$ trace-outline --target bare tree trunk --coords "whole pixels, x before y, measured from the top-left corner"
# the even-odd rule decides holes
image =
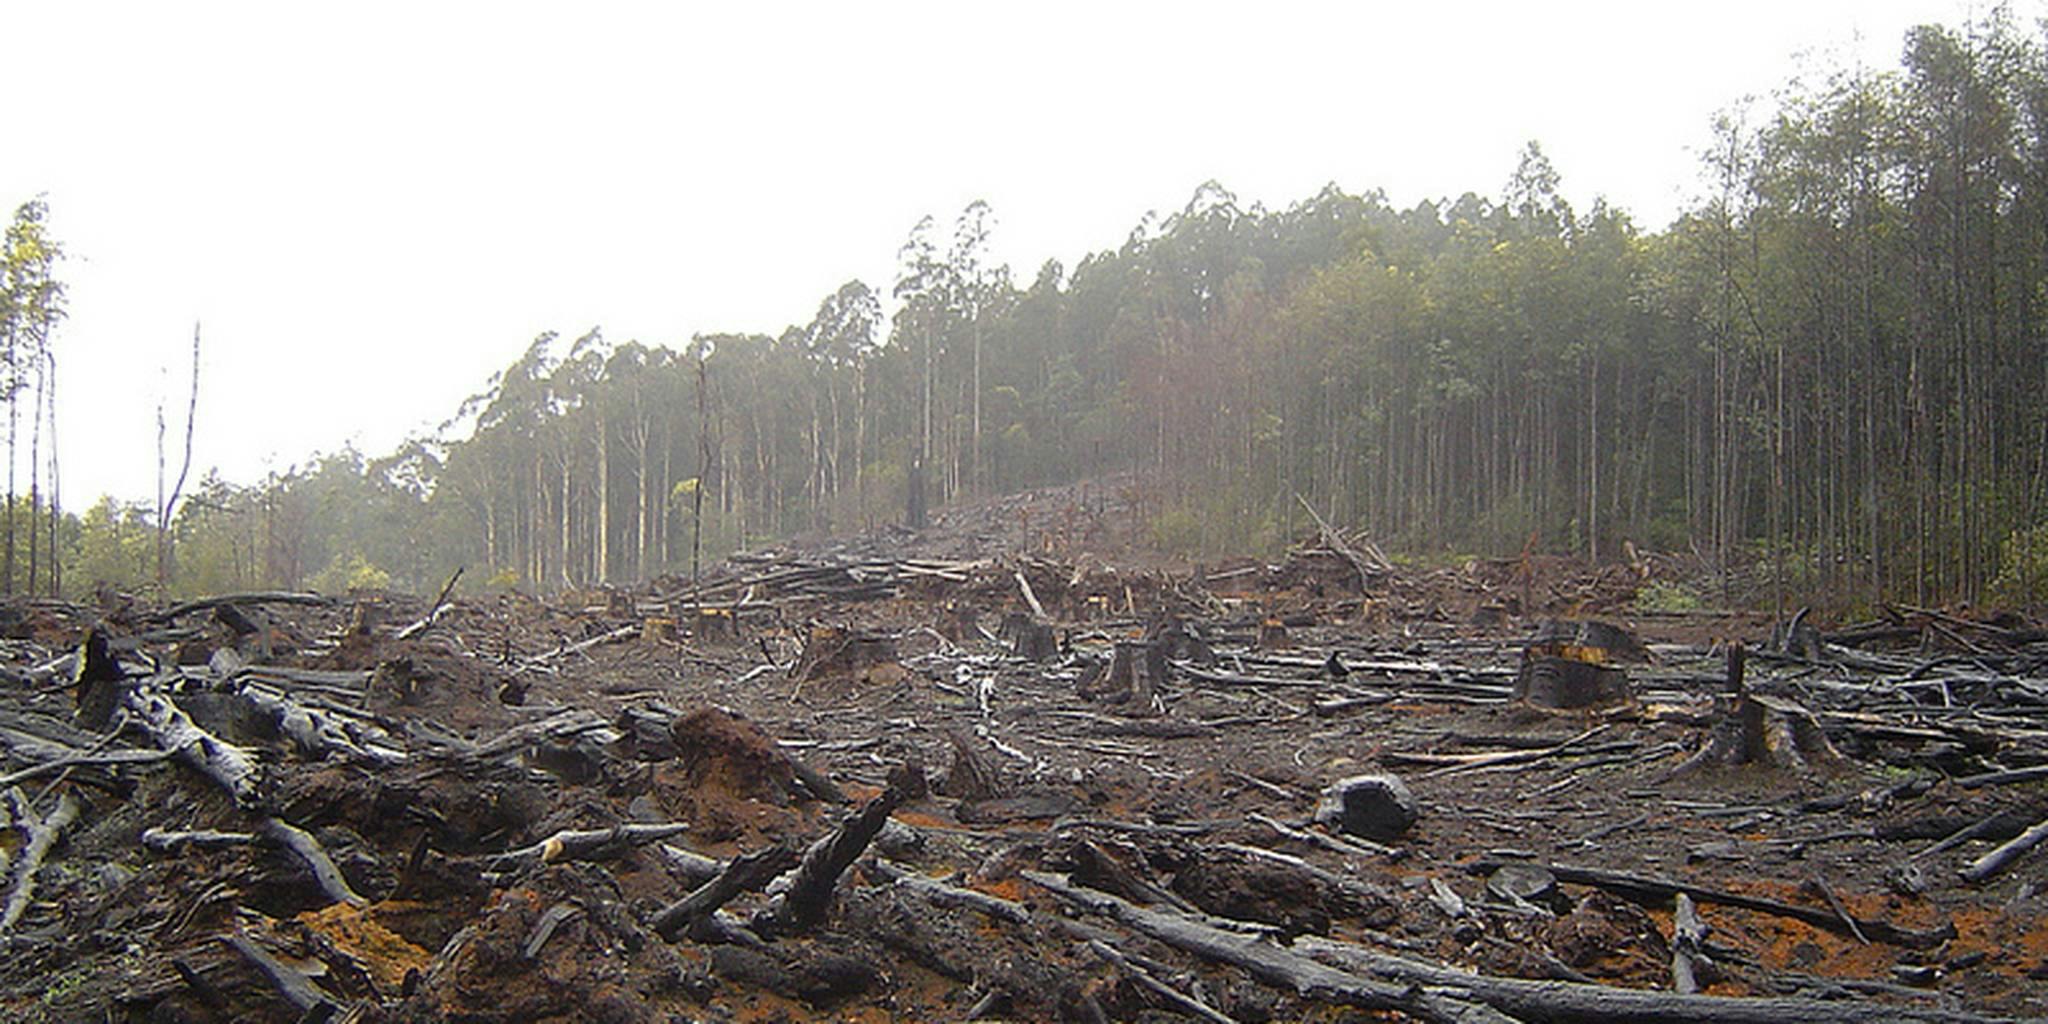
[[[180,472],[167,496],[164,491],[165,422],[161,404],[158,417],[158,490],[156,568],[156,582],[160,590],[168,587],[173,568],[173,554],[170,528],[172,515],[188,476],[191,463],[200,365],[200,325],[195,321],[192,348],[192,363],[184,444]]]
[[[601,585],[610,581],[609,543],[610,523],[609,488],[609,434],[602,416],[598,413],[596,417],[598,459],[597,480],[596,553],[596,573],[594,582]]]
[[[62,570],[59,549],[59,528],[61,523],[56,405],[57,387],[56,362],[54,354],[45,352],[47,366],[49,433],[50,437],[48,470],[50,479],[49,530],[50,569],[48,574],[50,598],[61,596]]]
[[[29,504],[27,514],[29,545],[28,569],[24,592],[32,595],[36,593],[40,550],[40,444],[45,411],[45,381],[39,359],[31,441]]]
[[[693,601],[700,582],[703,494],[709,483],[711,449],[708,429],[705,362],[700,354],[695,363],[695,374],[698,422],[697,426],[699,455],[697,470],[697,485],[692,496],[691,570]]]
[[[0,588],[10,595],[14,590],[16,559],[15,507],[17,502],[15,460],[17,445],[17,407],[18,381],[10,368],[5,397],[8,407],[8,449],[7,498],[5,517],[5,534],[4,581],[0,581]],[[5,364],[11,368],[17,365],[18,339],[15,331],[10,327],[5,348]]]

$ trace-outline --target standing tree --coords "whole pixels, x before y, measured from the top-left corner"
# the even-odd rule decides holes
[[[5,521],[4,589],[11,594],[15,581],[16,551],[16,483],[15,460],[18,432],[18,397],[32,371],[39,375],[54,325],[64,316],[65,286],[54,277],[55,264],[63,257],[62,246],[47,233],[48,203],[40,196],[19,206],[4,238],[4,252],[0,252],[0,397],[8,406],[8,488]]]
[[[897,342],[908,347],[913,339],[921,345],[921,369],[919,373],[919,417],[911,462],[908,471],[907,524],[915,530],[925,525],[927,505],[925,476],[929,467],[932,452],[934,337],[941,325],[946,304],[945,271],[930,236],[935,224],[929,216],[921,219],[899,253],[900,270],[893,294],[902,304],[894,319]]]

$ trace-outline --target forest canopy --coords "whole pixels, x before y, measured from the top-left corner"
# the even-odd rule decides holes
[[[780,333],[706,333],[673,346],[607,338],[599,327],[539,335],[438,433],[376,457],[345,449],[250,485],[206,479],[172,513],[173,590],[377,586],[431,590],[460,564],[477,580],[540,590],[688,570],[697,529],[707,557],[790,534],[903,521],[913,483],[933,504],[1122,471],[1145,483],[1155,537],[1189,556],[1274,553],[1303,526],[1296,496],[1391,548],[1419,553],[1557,551],[1599,559],[1634,546],[1697,550],[1714,566],[1760,565],[1807,591],[1907,599],[2048,600],[2048,63],[2048,38],[1996,14],[1977,24],[1911,30],[1896,69],[1825,68],[1703,126],[1700,197],[1660,232],[1603,203],[1576,210],[1560,196],[1560,170],[1531,142],[1500,193],[1394,208],[1382,194],[1330,187],[1278,210],[1243,202],[1216,181],[1071,268],[1052,262],[1020,275],[989,255],[998,213],[982,203],[911,229],[890,282],[849,281]],[[11,524],[6,580],[11,590],[132,586],[153,578],[155,510],[104,502],[78,517],[50,518],[39,554],[17,559]],[[27,403],[25,345],[42,346],[17,301],[5,306],[12,405]],[[9,524],[49,511],[11,488]],[[29,577],[55,544],[63,573]]]

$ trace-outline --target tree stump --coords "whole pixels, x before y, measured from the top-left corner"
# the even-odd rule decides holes
[[[1158,644],[1142,640],[1121,640],[1116,642],[1110,664],[1084,673],[1079,684],[1079,692],[1082,697],[1121,707],[1125,714],[1138,715],[1156,714],[1159,709],[1156,702],[1157,689],[1165,679],[1167,668],[1165,651]]]
[[[842,625],[818,625],[813,628],[797,663],[791,671],[792,678],[804,681],[851,678],[869,681],[884,675],[900,675],[901,671],[893,638],[885,635],[856,630]]]
[[[1006,616],[998,636],[1009,648],[1013,655],[1035,663],[1050,661],[1059,655],[1053,627],[1026,613],[1014,612]]]
[[[1169,615],[1153,621],[1146,631],[1145,640],[1161,652],[1162,657],[1188,661],[1202,665],[1212,664],[1215,660],[1213,649],[1195,630],[1178,617]]]
[[[728,608],[709,607],[696,609],[691,631],[692,639],[702,644],[720,646],[736,644],[740,639],[737,617],[733,609]]]
[[[1536,709],[1562,711],[1599,710],[1627,706],[1635,699],[1625,671],[1617,662],[1623,660],[1645,660],[1648,654],[1633,636],[1618,626],[1597,621],[1550,622],[1525,649],[1512,694],[1516,702]]]
[[[1790,700],[1751,693],[1745,681],[1746,651],[1739,642],[1728,649],[1728,694],[1718,699],[1717,720],[1701,750],[1671,772],[1672,778],[1708,767],[1754,765],[1803,771],[1817,763],[1836,761],[1841,757],[1826,737],[1818,721],[1808,709]]]
[[[1269,617],[1262,621],[1257,636],[1257,648],[1264,651],[1274,651],[1288,649],[1291,645],[1286,625],[1281,619]]]
[[[666,616],[652,616],[643,621],[641,636],[642,642],[652,646],[663,646],[676,642],[676,620]]]
[[[942,608],[935,631],[957,646],[980,640],[979,617],[978,612],[971,604],[948,600]]]

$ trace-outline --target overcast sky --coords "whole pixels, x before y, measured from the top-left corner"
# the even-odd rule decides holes
[[[897,248],[921,214],[947,219],[975,198],[997,213],[996,251],[1026,280],[1040,263],[1117,245],[1146,212],[1178,210],[1203,180],[1218,179],[1245,201],[1281,208],[1333,182],[1351,192],[1382,188],[1395,204],[1502,189],[1526,140],[1540,140],[1581,209],[1600,195],[1657,229],[1695,192],[1696,155],[1716,110],[1774,89],[1802,68],[1802,58],[1894,68],[1909,24],[1961,22],[1986,6],[1945,0],[1726,0],[1720,3],[1147,3],[493,4],[122,4],[0,0],[8,115],[0,132],[0,207],[48,193],[53,233],[69,247],[70,317],[58,334],[65,504],[153,495],[157,406],[181,413],[193,323],[203,322],[204,350],[194,478],[211,467],[244,484],[351,441],[373,455],[441,422],[544,329],[677,346],[702,331],[780,331],[850,277],[887,290]]]

